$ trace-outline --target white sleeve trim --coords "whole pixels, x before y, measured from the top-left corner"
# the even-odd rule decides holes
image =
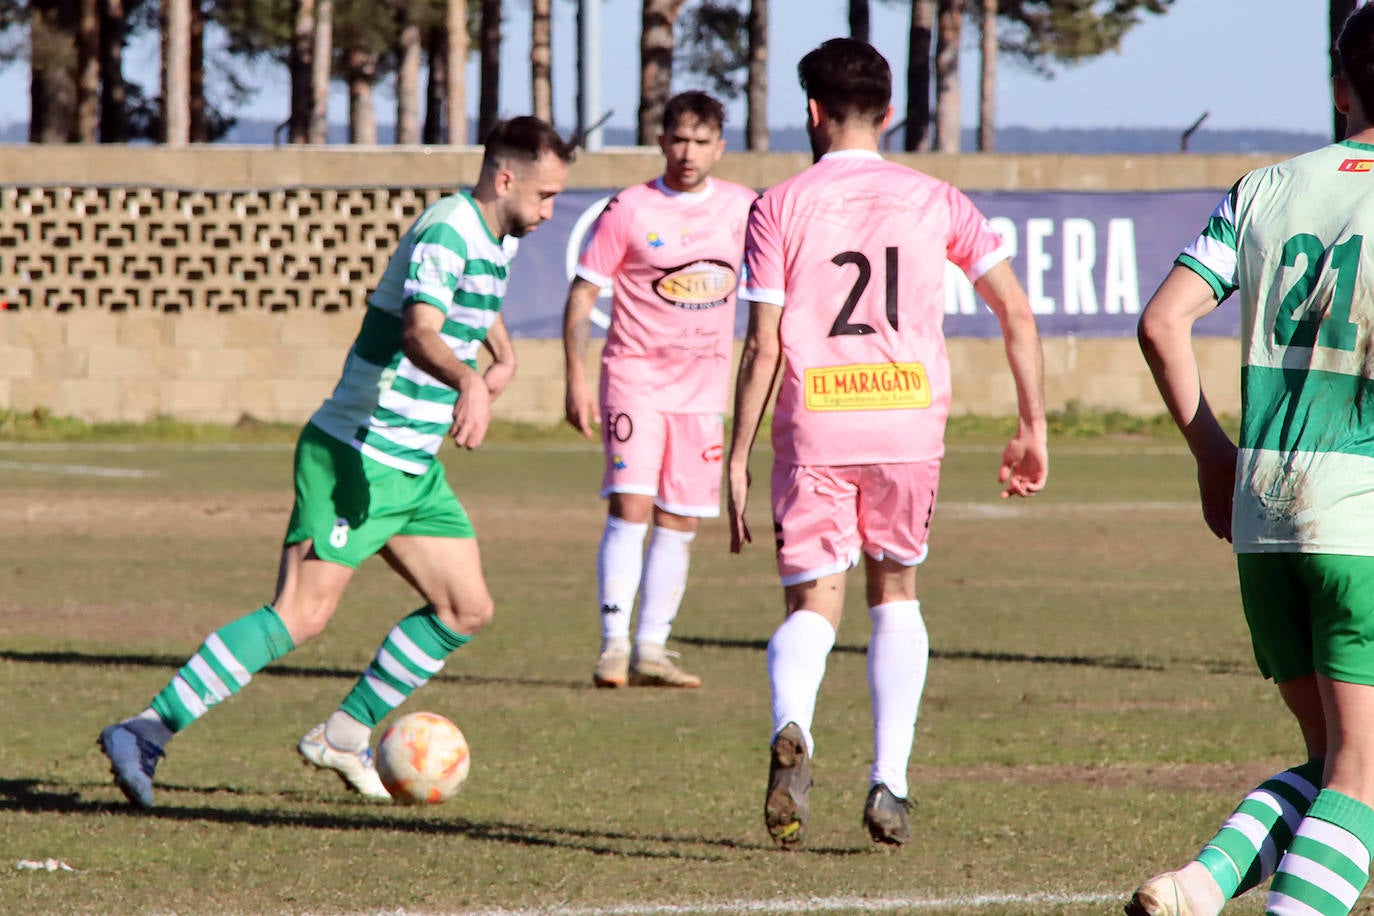
[[[1015,252],[1010,244],[1004,242],[998,248],[979,259],[965,271],[966,275],[971,282],[975,283],[989,270],[1002,261],[1010,259]]]
[[[579,263],[575,270],[575,275],[604,289],[612,288],[613,284],[612,278],[603,275]]]
[[[738,297],[753,302],[762,302],[781,307],[785,306],[785,293],[781,290],[769,289],[745,286]]]

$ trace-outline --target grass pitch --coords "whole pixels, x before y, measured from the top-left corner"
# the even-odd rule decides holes
[[[911,769],[916,840],[897,852],[874,848],[860,825],[871,742],[863,651],[868,629],[858,574],[819,700],[809,842],[795,855],[773,851],[761,821],[769,720],[764,647],[782,612],[768,537],[766,451],[759,454],[749,518],[760,542],[731,558],[723,520],[703,525],[673,645],[705,682],[699,691],[594,690],[589,683],[598,637],[593,564],[605,507],[596,497],[600,452],[562,435],[499,439],[475,453],[444,452],[452,482],[476,523],[498,617],[402,710],[431,709],[459,722],[474,749],[472,776],[457,798],[429,810],[365,803],[297,760],[294,741],[335,707],[393,622],[421,602],[378,560],[363,566],[328,632],[260,673],[246,691],[177,738],[159,769],[155,812],[133,811],[111,784],[94,740],[102,725],[142,708],[209,631],[269,600],[290,499],[290,443],[257,436],[210,443],[115,441],[0,443],[0,851],[0,913],[620,914],[766,912],[1113,913],[1144,876],[1187,860],[1253,784],[1302,757],[1299,738],[1272,689],[1254,673],[1227,546],[1208,535],[1195,502],[1192,464],[1176,438],[1141,435],[1057,439],[1048,491],[1028,502],[1000,501],[995,476],[1001,440],[970,433],[951,443],[929,557],[917,579],[934,650]],[[19,870],[18,860],[64,861],[75,871]],[[1263,895],[1252,894],[1227,912],[1260,913]]]

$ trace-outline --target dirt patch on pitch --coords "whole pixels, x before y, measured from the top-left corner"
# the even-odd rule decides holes
[[[290,491],[280,494],[193,497],[176,495],[70,493],[54,490],[0,495],[0,530],[34,536],[59,534],[139,536],[193,534],[203,537],[262,533],[267,536],[281,536],[293,506]],[[584,540],[598,535],[605,511],[600,504],[583,507],[562,507],[478,498],[464,501],[478,528],[479,537],[519,537],[526,540]]]
[[[1232,789],[1246,791],[1274,774],[1280,768],[1271,763],[1239,763],[1235,764],[1106,765],[1102,766],[1058,765],[998,766],[989,764],[963,768],[917,766],[910,771],[913,784],[935,784],[957,779],[964,782],[1007,783],[1041,786],[1076,784],[1100,788],[1142,788],[1154,791],[1212,791]]]
[[[186,533],[213,534],[217,529],[241,531],[246,526],[282,527],[289,513],[291,503],[278,497],[248,495],[200,498],[175,495],[69,493],[49,490],[21,494],[0,494],[0,523],[8,532],[20,531],[35,535],[65,533],[81,535],[117,533],[122,536],[171,535]]]

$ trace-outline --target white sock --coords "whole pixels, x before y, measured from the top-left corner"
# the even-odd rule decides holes
[[[160,747],[165,748],[175,734],[165,723],[160,716],[151,706],[129,719],[124,720],[123,724],[136,734]]]
[[[790,614],[773,635],[768,644],[767,661],[772,690],[773,737],[789,722],[795,722],[803,732],[809,754],[815,749],[811,732],[818,690],[825,674],[827,657],[834,644],[836,632],[827,619],[818,613],[807,610],[799,610]]]
[[[639,619],[635,641],[662,645],[666,643],[684,594],[689,569],[691,545],[696,533],[655,526],[646,549],[640,591]]]
[[[641,576],[645,535],[648,529],[648,523],[632,523],[608,515],[599,548],[597,566],[598,576],[598,601],[600,609],[603,641],[615,638],[628,638],[630,619]]]
[[[921,614],[919,600],[889,602],[869,609],[872,627],[867,656],[867,666],[873,718],[874,761],[870,778],[871,784],[884,783],[897,797],[906,798],[908,793],[907,771],[918,713],[928,668],[929,642],[927,630]]]
[[[370,747],[371,728],[341,710],[335,710],[326,721],[325,734],[326,741],[335,748],[347,751],[360,752]]]

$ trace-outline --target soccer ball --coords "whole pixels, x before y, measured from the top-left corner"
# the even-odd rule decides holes
[[[468,776],[470,761],[469,747],[463,734],[455,724],[443,716],[429,712],[414,712],[397,719],[384,733],[378,746],[375,762],[381,781],[396,802],[403,804],[438,804],[456,793]]]

